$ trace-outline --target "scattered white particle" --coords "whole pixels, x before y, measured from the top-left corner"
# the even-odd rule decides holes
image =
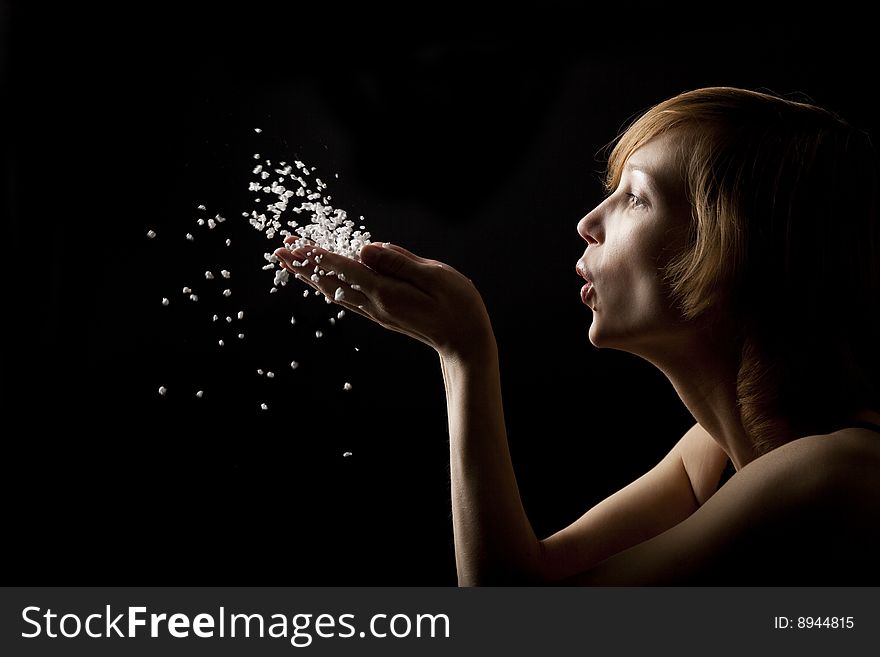
[[[191,294],[190,297],[190,299],[194,302],[198,301],[198,296],[195,294]]]
[[[258,128],[255,128],[254,131],[258,134],[262,133],[262,129]]]
[[[273,286],[270,290],[270,294],[273,293],[277,293],[278,289],[278,288]]]
[[[266,377],[269,378],[274,378],[275,376],[274,372],[270,371],[267,371],[266,373]]]
[[[268,410],[268,407],[266,403],[261,403],[261,409],[265,411],[266,410]]]
[[[208,219],[208,225],[209,229],[214,229],[217,223],[215,220],[216,219]]]
[[[295,325],[296,324],[296,320],[295,317],[291,317],[290,322],[291,325]]]
[[[254,159],[260,159],[260,155],[259,153],[255,153],[253,156]]]
[[[191,288],[190,288],[186,286],[182,288],[183,295],[184,294],[191,294],[192,292]]]
[[[214,276],[212,272],[211,271],[207,271],[206,270],[205,275],[206,280],[213,280],[214,278]]]
[[[231,239],[229,239],[227,238],[225,242],[225,243],[227,247],[231,245]]]
[[[218,341],[219,346],[224,346],[224,342],[222,339]]]
[[[360,286],[356,284],[352,284],[351,287],[352,289],[356,291],[360,291],[361,290]]]
[[[237,314],[237,318],[238,320],[242,320],[244,316],[244,315],[243,311],[239,311]]]
[[[352,456],[352,452],[348,451],[347,451],[343,453],[343,457],[347,457]]]
[[[337,314],[337,319],[341,320],[345,315],[345,311],[344,310],[340,310]]]
[[[186,235],[186,239],[190,241],[193,241],[194,239],[193,235],[191,233],[187,233]]]
[[[203,226],[205,223],[204,219],[200,218],[196,221],[199,226]]]
[[[303,291],[303,297],[308,297],[309,293],[309,290],[307,289]]]
[[[351,384],[349,382],[345,382],[343,388],[346,391],[350,391],[352,388]]]
[[[202,390],[198,390],[200,391],[197,391],[195,396],[198,398],[203,398],[204,393]]]
[[[244,339],[244,335],[243,333],[239,333],[238,336],[239,339]]]
[[[203,210],[202,211],[206,210],[206,206],[202,204],[201,204],[197,206],[198,211],[199,210]]]
[[[338,287],[340,288],[337,288],[334,294],[334,299],[335,301],[339,301],[343,299],[345,295],[342,287]]]
[[[231,274],[230,273],[229,271],[224,269],[225,270],[221,270],[221,274],[224,279],[229,279]]]
[[[291,369],[296,369],[299,367],[299,363],[296,361],[292,361],[290,364]]]
[[[316,289],[315,291],[314,289],[314,295],[317,296],[321,295],[322,293],[321,291]]]
[[[310,278],[313,282],[318,283],[320,282],[320,278],[318,274],[316,273],[315,273],[311,275]]]
[[[170,302],[168,298],[163,298],[162,301],[162,305],[164,306],[168,306]]]
[[[219,318],[218,315],[214,314],[212,319],[214,322],[218,321]]]
[[[222,296],[229,297],[231,294],[231,290],[229,289],[225,289],[222,294],[224,295]]]
[[[316,330],[315,332],[315,336],[316,338],[320,338],[323,336],[323,332],[319,330]]]
[[[359,352],[359,348],[355,347],[354,346],[354,350],[357,352]]]
[[[233,321],[231,316],[226,316],[226,319],[227,323],[232,323],[232,321]]]
[[[222,223],[226,221],[227,220],[223,217],[218,213],[219,214],[216,214],[214,219],[216,223]]]
[[[152,239],[156,237],[156,232],[153,230],[148,230],[146,234],[147,236],[147,238]]]
[[[263,375],[264,373],[262,369],[257,369],[258,376],[259,375]]]
[[[158,394],[162,396],[165,396],[167,391],[167,388],[164,386],[160,386],[158,389]]]
[[[334,174],[336,179],[340,178],[339,177],[339,174],[337,173]]]
[[[332,301],[330,297],[325,295],[324,299],[326,304],[328,304],[328,305],[332,303]]]

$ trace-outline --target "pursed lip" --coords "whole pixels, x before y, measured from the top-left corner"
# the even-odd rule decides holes
[[[583,261],[579,260],[576,265],[576,270],[579,276],[580,276],[587,282],[581,289],[580,293],[581,299],[584,304],[589,306],[588,298],[593,291],[594,287],[591,274],[587,269]]]
[[[585,265],[581,259],[576,264],[576,270],[579,276],[589,283],[593,283],[591,275],[586,269]]]

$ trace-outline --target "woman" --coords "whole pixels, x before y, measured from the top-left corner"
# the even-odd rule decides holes
[[[341,305],[433,347],[439,354],[447,395],[451,456],[453,523],[459,584],[576,583],[603,585],[700,584],[878,584],[876,553],[880,553],[880,390],[877,338],[880,333],[880,233],[875,155],[868,136],[820,107],[735,88],[707,88],[681,94],[650,109],[620,136],[608,160],[606,198],[577,224],[587,249],[575,268],[586,281],[580,296],[593,312],[588,338],[595,347],[625,350],[652,362],[666,375],[697,422],[655,467],[553,535],[539,541],[524,512],[509,454],[503,416],[496,344],[484,304],[470,280],[449,266],[389,244],[363,247],[360,262],[308,246],[275,252],[290,271],[319,257],[322,268],[345,275],[305,281],[331,298],[342,287]]]

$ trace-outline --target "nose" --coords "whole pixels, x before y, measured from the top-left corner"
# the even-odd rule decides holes
[[[579,221],[577,227],[578,234],[590,245],[598,244],[600,235],[600,214],[599,210],[601,206],[597,206]]]

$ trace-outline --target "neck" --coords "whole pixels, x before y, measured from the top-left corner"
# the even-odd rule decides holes
[[[730,346],[734,342],[708,337],[716,334],[708,331],[702,331],[674,346],[664,345],[662,355],[654,354],[645,357],[663,372],[673,386],[678,395],[695,419],[714,439],[729,457],[738,471],[757,457],[752,440],[742,425],[736,394],[736,380],[739,357]]]

